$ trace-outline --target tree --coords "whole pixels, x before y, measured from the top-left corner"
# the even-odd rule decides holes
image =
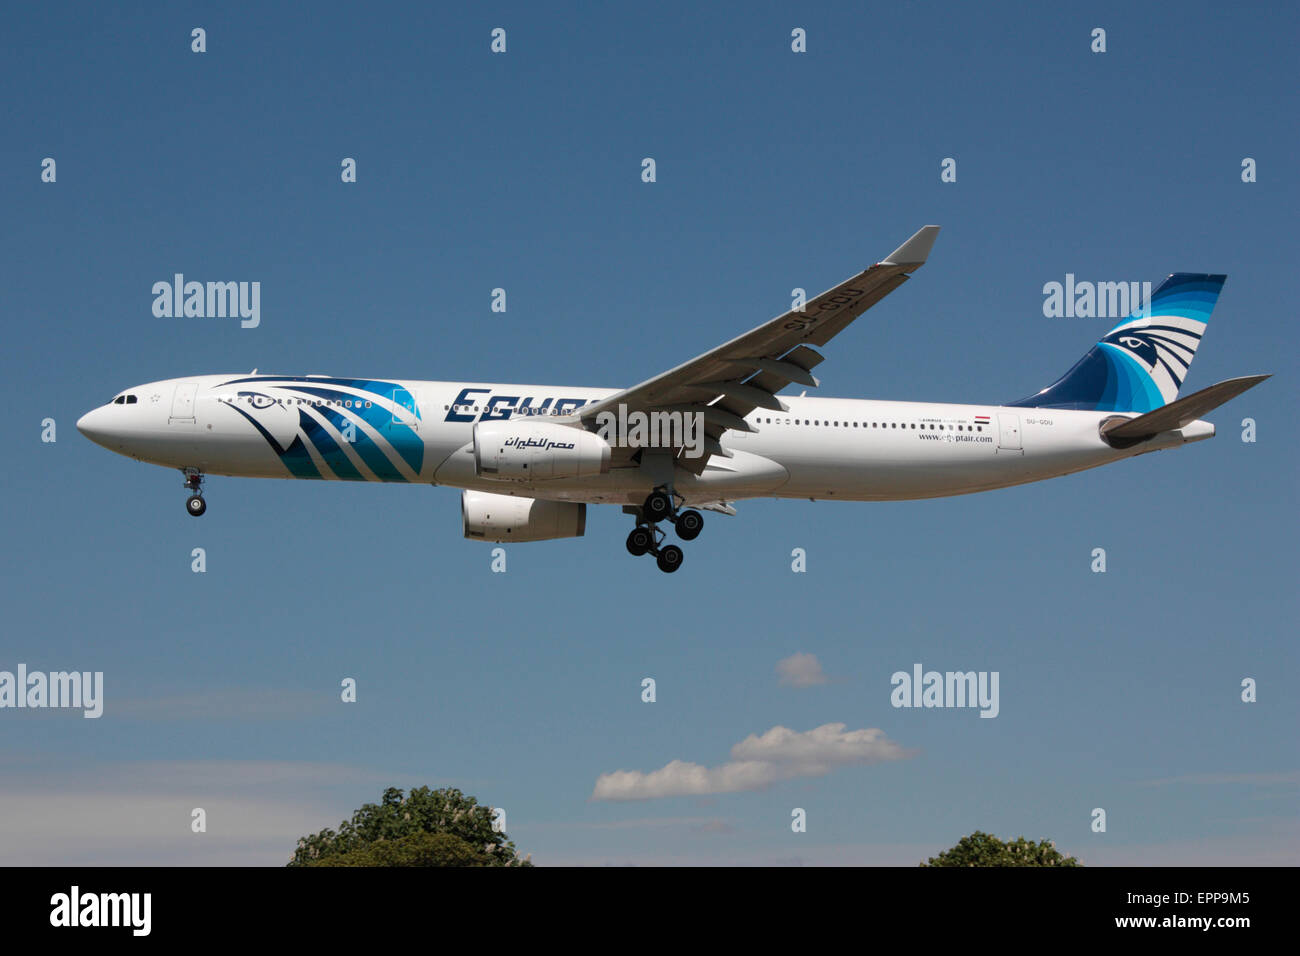
[[[468,867],[493,865],[489,855],[450,833],[431,833],[420,831],[393,840],[382,840],[369,846],[342,853],[327,855],[303,864],[289,864],[313,867]]]
[[[494,830],[491,807],[479,806],[475,798],[453,788],[435,790],[419,786],[406,794],[398,788],[385,789],[381,804],[365,804],[335,830],[329,829],[301,838],[289,866],[533,866],[527,858],[521,859],[504,833]]]
[[[1049,841],[1032,842],[1021,836],[1013,842],[1005,842],[994,836],[977,830],[968,836],[963,837],[956,846],[932,858],[920,866],[947,867],[967,867],[1046,866],[1076,867],[1081,865],[1075,857],[1062,855]]]

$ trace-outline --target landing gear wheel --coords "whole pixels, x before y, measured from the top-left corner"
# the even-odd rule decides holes
[[[642,506],[642,514],[645,521],[652,524],[667,518],[673,512],[673,503],[671,497],[663,491],[655,490],[648,495]]]
[[[675,524],[677,534],[682,540],[689,541],[694,539],[701,533],[703,522],[703,516],[696,510],[687,510],[678,514]]]
[[[640,556],[646,554],[652,547],[654,543],[653,536],[648,528],[638,526],[629,534],[626,542],[627,550],[634,556]]]
[[[206,504],[204,498],[196,494],[191,496],[186,500],[186,505],[188,513],[196,517],[203,515],[206,510]]]
[[[681,549],[674,545],[669,545],[661,549],[657,557],[657,564],[660,570],[666,573],[671,573],[676,571],[680,566],[683,559],[683,553]]]

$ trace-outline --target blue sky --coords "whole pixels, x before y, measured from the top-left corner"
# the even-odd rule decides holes
[[[839,4],[600,7],[341,5],[24,6],[9,13],[0,72],[8,99],[2,157],[7,347],[0,354],[6,415],[2,668],[103,670],[105,715],[0,710],[0,863],[284,863],[300,835],[333,825],[389,786],[457,786],[506,811],[510,836],[539,863],[916,863],[974,830],[1051,839],[1089,863],[1277,863],[1296,859],[1297,726],[1294,287],[1297,132],[1292,9],[1183,5],[1177,14],[1104,2],[1070,12],[1031,5],[904,5],[866,12]],[[927,268],[824,349],[823,395],[996,403],[1049,384],[1114,323],[1043,316],[1044,282],[1155,281],[1176,270],[1229,275],[1186,389],[1257,371],[1276,377],[1211,415],[1217,439],[1042,484],[966,498],[887,504],[744,501],[735,519],[712,515],[675,576],[625,554],[626,516],[595,509],[583,539],[510,547],[507,574],[490,573],[490,548],[460,538],[458,492],[446,489],[212,478],[203,520],[186,517],[178,475],[107,453],[75,433],[75,418],[130,384],[197,373],[261,371],[621,387],[645,379],[788,309],[792,287],[818,292],[881,258],[925,222],[944,226]],[[620,803],[591,799],[599,775],[687,761],[715,768],[749,735],[830,725],[879,729],[908,756],[782,780],[762,790]],[[930,669],[999,671],[1001,714],[891,708],[889,675],[919,662]],[[262,323],[153,317],[150,288],[173,275],[262,282]],[[781,685],[775,667],[793,653],[815,654],[828,680],[805,689]],[[507,53],[489,53],[491,28],[507,29]],[[194,806],[208,810],[208,833],[189,832]],[[338,700],[343,677],[358,680],[357,704]],[[358,182],[340,183],[342,157],[357,159]],[[1258,703],[1240,701],[1242,678],[1259,681]],[[1108,573],[1089,572],[1094,547],[1107,549]],[[1107,53],[1089,52],[1093,27],[1107,30]],[[207,53],[189,51],[194,26],[207,29]],[[508,290],[508,312],[489,311],[494,287]],[[193,547],[207,549],[207,573],[190,572]],[[808,53],[790,52],[793,28],[807,30]],[[1092,808],[1107,809],[1107,832],[1090,832]],[[808,832],[791,833],[792,808],[807,810]],[[790,572],[794,547],[808,552],[808,573]],[[57,160],[57,183],[39,181],[45,156]],[[57,420],[57,443],[40,442],[43,418]],[[1241,182],[1242,158],[1257,161],[1258,182]],[[657,160],[657,183],[640,181],[645,156]],[[1242,418],[1257,421],[1258,441],[1240,441]],[[939,181],[944,158],[957,160],[957,182]],[[657,702],[640,701],[645,676],[657,680]]]

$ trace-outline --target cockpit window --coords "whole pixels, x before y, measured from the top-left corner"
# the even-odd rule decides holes
[[[138,402],[137,396],[132,394],[126,396],[126,404],[134,404]]]
[[[111,402],[114,404],[125,404],[125,395],[119,395]]]

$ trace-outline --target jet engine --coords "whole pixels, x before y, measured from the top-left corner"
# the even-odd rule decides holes
[[[513,421],[476,423],[473,435],[473,451],[477,476],[499,480],[522,481],[591,477],[608,472],[611,453],[609,444],[597,435],[579,428],[544,422]]]
[[[586,503],[561,502],[465,490],[462,494],[463,533],[466,538],[494,542],[522,542],[581,536],[585,533]]]

